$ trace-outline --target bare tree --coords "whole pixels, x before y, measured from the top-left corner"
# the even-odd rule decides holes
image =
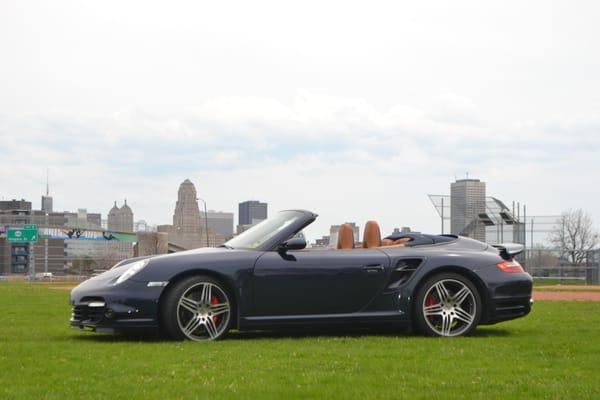
[[[592,219],[588,213],[581,209],[569,210],[563,213],[559,219],[557,228],[550,234],[550,239],[553,244],[558,247],[562,254],[567,257],[568,261],[574,265],[580,265],[586,262],[587,253],[598,246],[600,239],[598,232],[594,230]]]

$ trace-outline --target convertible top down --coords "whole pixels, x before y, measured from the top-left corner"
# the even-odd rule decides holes
[[[524,247],[512,244],[493,246],[468,238],[449,235],[404,234],[382,238],[377,223],[371,220],[366,224],[363,243],[355,243],[350,226],[341,225],[336,248],[306,248],[306,242],[298,233],[317,218],[317,214],[302,210],[286,210],[278,213],[217,248],[203,248],[166,255],[133,258],[121,262],[107,272],[87,280],[72,290],[70,300],[73,307],[71,326],[102,332],[123,331],[133,329],[159,329],[173,339],[209,340],[223,338],[230,329],[270,329],[292,324],[298,327],[320,324],[370,325],[383,323],[406,324],[427,336],[455,336],[469,334],[479,325],[495,323],[527,315],[531,306],[532,279],[514,258]]]

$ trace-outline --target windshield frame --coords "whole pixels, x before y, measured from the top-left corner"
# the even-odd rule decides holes
[[[296,234],[310,224],[317,218],[317,214],[304,210],[282,210],[276,214],[276,215],[265,220],[233,238],[224,244],[226,247],[230,247],[236,249],[250,250],[267,251],[274,250],[283,242]],[[288,213],[290,212],[298,213],[298,218],[289,225],[285,227],[268,239],[256,247],[245,247],[230,244],[230,242],[241,237],[252,230],[257,226],[275,218],[281,213]]]

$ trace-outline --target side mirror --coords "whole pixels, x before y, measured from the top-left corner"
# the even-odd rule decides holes
[[[307,244],[305,239],[303,238],[295,237],[279,245],[278,250],[280,252],[285,253],[286,251],[293,250],[301,250],[305,248]]]

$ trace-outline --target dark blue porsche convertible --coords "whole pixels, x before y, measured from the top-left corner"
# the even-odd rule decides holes
[[[318,217],[310,211],[290,210],[280,212],[217,248],[205,248],[166,255],[135,258],[123,261],[108,271],[84,282],[72,290],[70,300],[72,307],[71,326],[101,332],[127,331],[133,329],[158,329],[173,339],[208,340],[223,338],[230,329],[271,329],[292,325],[299,328],[319,324],[338,324],[370,326],[383,323],[409,325],[426,336],[454,336],[470,334],[478,325],[496,323],[528,315],[531,307],[532,279],[514,258],[524,247],[513,244],[493,246],[467,238],[448,235],[411,234],[382,238],[377,223],[371,220],[366,224],[363,243],[355,243],[352,230],[348,225],[341,225],[335,248],[306,248],[306,242],[298,233]]]

